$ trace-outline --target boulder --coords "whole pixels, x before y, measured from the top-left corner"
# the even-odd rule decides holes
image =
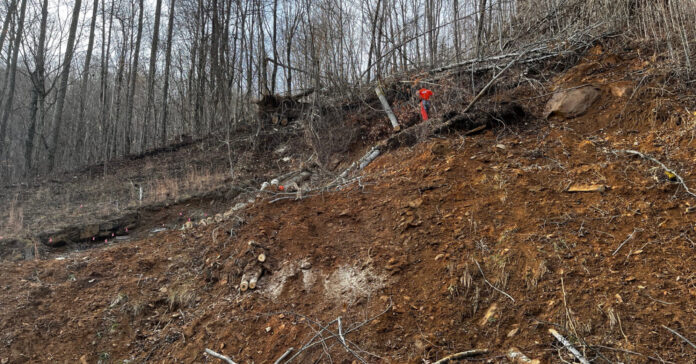
[[[600,91],[597,87],[591,86],[584,86],[577,88],[556,92],[548,102],[545,111],[545,116],[547,119],[555,116],[566,119],[574,118],[585,114],[587,111],[600,95]]]

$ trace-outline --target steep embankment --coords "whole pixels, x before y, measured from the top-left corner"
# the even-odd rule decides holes
[[[547,330],[555,327],[591,360],[615,362],[691,362],[696,351],[666,328],[688,337],[696,337],[696,320],[691,311],[696,273],[694,257],[693,199],[655,163],[620,151],[635,148],[665,162],[691,185],[695,146],[691,133],[695,120],[677,100],[661,99],[660,104],[674,107],[672,116],[664,121],[651,107],[661,75],[638,57],[616,63],[596,50],[594,55],[552,83],[561,89],[592,83],[602,94],[586,114],[568,121],[537,121],[518,128],[489,131],[482,135],[432,140],[382,156],[364,170],[360,179],[342,189],[297,201],[283,200],[272,204],[261,200],[222,223],[179,231],[168,231],[145,239],[50,260],[0,264],[3,280],[0,297],[0,358],[5,362],[218,362],[202,353],[207,347],[241,362],[273,362],[293,346],[297,362],[431,362],[453,353],[476,348],[490,350],[481,357],[504,363],[507,351],[514,346],[529,357],[546,363],[572,359]],[[264,270],[256,289],[240,293],[238,283],[260,267]],[[616,82],[636,92],[617,92]],[[261,252],[268,257],[263,264],[255,261]],[[595,192],[569,192],[584,186]],[[651,75],[648,83],[639,84],[644,75]]]

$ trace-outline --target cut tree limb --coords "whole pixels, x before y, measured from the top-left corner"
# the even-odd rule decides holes
[[[254,289],[256,288],[258,279],[260,278],[263,272],[263,271],[262,267],[258,266],[259,267],[255,267],[255,269],[248,273],[249,279],[248,289]]]
[[[384,109],[388,116],[392,126],[394,130],[399,131],[400,129],[400,125],[389,104],[383,92],[381,87],[379,85],[374,89]]]
[[[566,338],[561,335],[554,329],[550,328],[548,331],[569,351],[583,364],[590,364],[588,360],[569,342]]]
[[[450,363],[451,361],[458,360],[474,356],[482,355],[487,353],[490,351],[487,349],[473,349],[467,351],[456,353],[443,358],[433,363],[434,364],[441,364]]]
[[[229,364],[238,364],[231,359],[210,349],[205,348],[205,353],[209,355],[224,361],[228,363]]]

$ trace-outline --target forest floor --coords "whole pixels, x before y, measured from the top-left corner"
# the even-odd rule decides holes
[[[632,54],[620,58],[595,49],[576,66],[548,81],[547,90],[593,84],[603,93],[586,114],[570,120],[545,121],[539,116],[522,125],[487,131],[478,135],[435,138],[382,155],[361,172],[360,179],[342,189],[299,200],[258,200],[225,221],[184,230],[170,230],[88,250],[49,255],[43,259],[0,262],[0,360],[3,364],[31,362],[100,363],[152,362],[161,363],[217,363],[204,352],[207,347],[240,363],[272,363],[292,347],[293,362],[431,363],[448,355],[472,349],[487,349],[487,353],[466,359],[473,362],[512,363],[506,356],[511,348],[543,363],[574,362],[572,355],[548,332],[553,328],[570,341],[587,359],[595,363],[696,362],[696,349],[675,333],[696,341],[696,254],[695,200],[656,163],[621,151],[634,149],[658,159],[683,177],[687,186],[696,188],[693,98],[675,94],[657,62]],[[184,205],[173,205],[152,215],[142,229],[178,222],[191,214]],[[528,99],[534,115],[550,96],[537,96],[532,85],[510,90],[505,96],[515,100]],[[238,287],[244,273],[255,265],[264,269],[256,289],[241,292]],[[595,192],[568,192],[580,186],[600,186]],[[268,257],[263,264],[253,263],[261,251]]]

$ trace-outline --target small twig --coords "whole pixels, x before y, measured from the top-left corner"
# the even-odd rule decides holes
[[[676,331],[664,325],[661,325],[662,327],[671,332],[680,338],[691,346],[696,349],[696,344],[695,344],[682,335]]]
[[[550,328],[548,331],[569,351],[583,364],[589,364],[589,362],[571,343],[554,329]]]
[[[644,357],[650,359],[650,360],[665,363],[674,363],[672,362],[666,361],[650,356],[637,352],[620,348],[617,348],[600,345],[593,345],[594,348],[598,348],[603,349],[619,352],[621,352],[633,355]]]
[[[635,155],[647,160],[651,161],[657,164],[665,171],[670,173],[674,175],[680,185],[685,189],[686,193],[692,196],[692,197],[696,197],[696,193],[692,192],[686,184],[683,178],[677,173],[673,170],[669,168],[663,163],[656,159],[652,157],[637,151],[633,150],[614,150],[615,155],[618,152]]]
[[[508,297],[514,304],[515,300],[512,296],[501,290],[496,287],[487,280],[479,264],[476,260],[474,260],[482,276],[484,281],[491,287],[495,290],[501,293],[507,297]]]
[[[211,349],[206,348],[205,351],[207,354],[222,360],[228,363],[229,364],[236,364],[235,362],[228,357],[211,350]]]
[[[343,333],[341,319],[340,315],[337,320],[338,329],[338,333],[343,345],[346,345],[346,341],[344,336]]]
[[[463,359],[469,357],[476,356],[488,353],[490,351],[487,349],[473,349],[467,351],[456,353],[443,358],[433,363],[434,364],[443,364],[450,363],[451,361]]]
[[[280,364],[286,357],[290,355],[290,354],[294,349],[295,348],[291,347],[290,348],[286,350],[286,352],[277,359],[274,363],[275,364]]]
[[[635,233],[643,230],[636,228],[634,228],[633,232],[619,245],[613,253],[612,256],[615,256],[618,252],[627,242],[633,238]]]

